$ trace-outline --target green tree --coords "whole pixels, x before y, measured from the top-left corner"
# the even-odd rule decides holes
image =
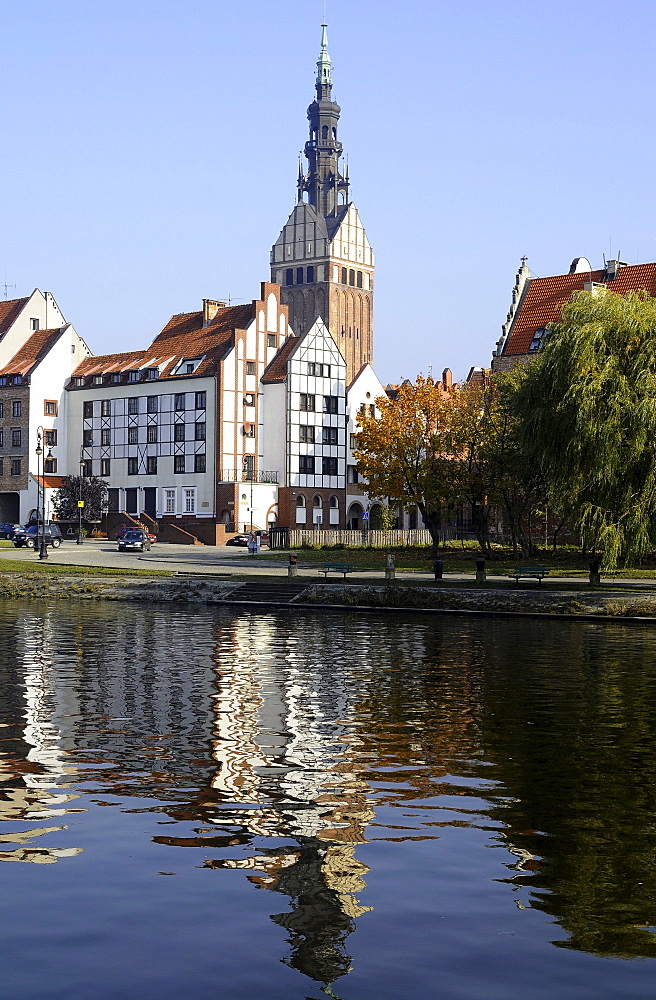
[[[606,568],[642,555],[656,543],[656,301],[645,293],[631,293],[624,297],[608,291],[601,293],[578,292],[567,303],[544,348],[529,367],[515,392],[513,406],[522,423],[523,443],[548,479],[552,503],[580,534],[586,550],[603,553]]]
[[[57,520],[68,521],[77,521],[79,514],[78,502],[81,498],[84,503],[82,520],[85,522],[101,520],[102,515],[107,508],[108,483],[97,477],[81,477],[69,476],[64,478],[63,485],[53,494],[53,511]]]

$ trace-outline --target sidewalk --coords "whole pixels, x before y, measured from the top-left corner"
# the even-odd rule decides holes
[[[48,548],[48,564],[120,569],[161,570],[191,574],[195,573],[227,576],[248,574],[287,577],[289,561],[287,552],[281,551],[272,558],[262,559],[250,555],[245,548],[176,545],[169,543],[155,543],[150,551],[142,554],[117,552],[116,543],[105,540],[86,539],[81,546],[67,540],[58,549]],[[540,588],[535,582],[527,582],[511,589],[521,591],[548,592],[550,584],[571,585],[578,589],[588,583],[587,573],[576,577],[548,576]],[[3,558],[23,562],[27,571],[30,564],[38,563],[39,559],[32,549],[11,547],[0,547],[0,571]],[[616,579],[602,576],[602,585],[606,590],[637,586],[652,590],[656,585],[656,579]],[[397,584],[435,581],[432,573],[396,571]],[[384,582],[384,568],[374,570],[356,570],[353,575],[359,583],[364,581],[376,585]],[[299,553],[298,576],[323,581],[316,564],[303,565],[303,556]],[[445,574],[444,581],[450,583],[474,583],[474,568],[469,572]],[[488,573],[487,578],[490,583],[510,583],[507,575]],[[341,575],[333,574],[324,582],[335,584],[343,582]]]

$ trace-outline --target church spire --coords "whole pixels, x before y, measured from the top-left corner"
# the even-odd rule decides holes
[[[323,23],[320,54],[317,61],[316,98],[310,105],[307,113],[310,126],[310,136],[305,145],[305,155],[308,161],[308,170],[299,187],[299,196],[306,195],[308,203],[315,207],[319,214],[325,217],[336,215],[340,206],[346,204],[348,199],[348,183],[341,173],[339,163],[342,152],[342,146],[337,137],[340,108],[332,99],[331,59],[327,49],[327,25]]]

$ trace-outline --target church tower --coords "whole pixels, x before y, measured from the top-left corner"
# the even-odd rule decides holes
[[[323,24],[321,48],[317,63],[316,98],[308,107],[309,138],[305,145],[305,156],[309,164],[304,174],[300,163],[297,185],[297,203],[271,251],[271,280],[282,286],[281,301],[289,306],[289,323],[296,335],[304,335],[318,316],[322,318],[347,362],[347,383],[352,380],[364,364],[373,362],[373,293],[374,257],[355,205],[350,201],[348,167],[343,174],[340,165],[342,146],[338,139],[339,105],[332,100],[331,60],[327,50],[327,27]]]

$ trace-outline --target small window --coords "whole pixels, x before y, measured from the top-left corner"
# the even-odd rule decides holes
[[[85,419],[89,419],[93,417],[93,401],[84,401],[83,406],[83,416]]]
[[[338,507],[338,498],[334,496],[333,496],[331,497],[330,498],[330,507],[334,509]]]
[[[139,370],[131,370],[128,374],[128,381],[132,383],[140,381],[141,373]]]
[[[156,414],[158,411],[158,396],[147,396],[147,413],[152,414]]]
[[[311,412],[315,412],[315,398],[314,394],[310,394],[300,393],[299,405],[300,411]]]
[[[0,458],[0,476],[1,478],[4,474],[4,460]]]
[[[307,271],[307,284],[314,283],[315,279],[315,270],[314,266],[308,266]]]
[[[103,399],[101,402],[101,416],[106,417],[111,416],[111,401],[107,399]]]
[[[357,279],[356,283],[358,288],[362,288],[363,286],[363,276],[362,271],[357,271]]]
[[[305,500],[304,496],[300,495],[297,498],[296,502],[296,506],[299,508],[304,508],[306,504],[305,505]]]
[[[195,422],[195,441],[204,441],[206,437],[206,426],[205,422]]]
[[[164,513],[169,514],[176,514],[176,497],[177,489],[164,489]]]
[[[83,443],[84,447],[91,447],[93,444],[93,430],[83,430]]]
[[[185,473],[185,455],[178,455],[174,457],[174,473],[178,474]]]
[[[93,385],[102,385],[103,383],[103,376],[101,375],[95,375],[92,381]]]
[[[157,443],[158,439],[158,428],[156,424],[150,424],[147,428],[147,442],[152,444],[153,443]]]
[[[267,334],[267,346],[270,348],[277,348],[277,339],[275,334]]]
[[[147,459],[147,474],[152,475],[157,475],[157,457],[153,456],[149,456]]]
[[[302,267],[298,267],[296,270],[296,283],[301,286],[303,283],[304,276]]]
[[[287,268],[285,274],[285,282],[287,286],[293,285],[293,268]]]
[[[195,513],[195,488],[185,488],[183,491],[183,512],[188,514]]]
[[[199,391],[195,393],[195,407],[197,410],[202,409],[206,409],[206,391]]]
[[[147,376],[148,380],[155,380],[159,378],[159,368],[147,368]]]
[[[21,459],[11,459],[10,474],[12,476],[20,476],[21,474],[22,463]]]
[[[350,434],[350,449],[355,451],[358,447],[358,434]]]
[[[134,445],[138,443],[138,426],[132,426],[128,428],[128,444]]]
[[[134,415],[139,413],[139,401],[140,397],[128,397],[128,414]]]
[[[21,429],[12,429],[11,433],[12,435],[12,447],[21,447],[22,439],[22,434]]]
[[[324,457],[322,460],[322,475],[335,476],[337,475],[337,458],[329,457]]]
[[[39,318],[32,317],[30,320],[30,331],[38,331],[40,328],[40,322]]]
[[[44,472],[47,474],[57,474],[57,458],[46,458],[44,462]]]
[[[185,442],[185,423],[179,422],[174,425],[174,442]]]
[[[53,447],[57,445],[57,430],[49,429],[44,431],[44,444],[48,447]]]
[[[299,458],[299,472],[302,474],[314,474],[314,465],[315,461],[314,456],[304,456],[302,454]]]
[[[256,361],[246,361],[246,375],[256,375]]]
[[[92,459],[85,459],[81,467],[81,472],[82,476],[87,477],[92,477]]]
[[[315,443],[315,430],[314,426],[308,425],[299,425],[299,440],[303,443]]]
[[[194,457],[194,471],[197,473],[206,473],[206,456],[203,452],[202,454],[196,454]]]
[[[244,397],[244,406],[255,406],[255,393],[247,393]]]
[[[323,396],[324,404],[324,413],[337,414],[338,412],[338,397],[334,396]]]
[[[347,284],[347,270],[344,266],[341,269],[341,283],[343,284]]]
[[[4,376],[0,376],[0,386],[3,386],[7,384],[7,377],[3,375]]]
[[[355,284],[355,270],[350,268],[349,273],[349,285],[354,286]]]
[[[4,403],[2,402],[0,402],[0,418],[4,417]]]
[[[322,444],[327,445],[337,445],[338,441],[338,429],[335,427],[324,427],[322,430]]]
[[[44,415],[49,416],[57,416],[58,412],[58,403],[53,400],[44,400]]]
[[[118,372],[117,372],[111,374],[111,380],[112,384],[120,384],[122,380],[122,373]]]
[[[109,459],[101,459],[101,476],[110,476],[111,464]]]
[[[4,447],[4,433],[3,429],[0,428],[0,447]]]
[[[184,411],[186,407],[186,393],[179,393],[174,395],[174,409],[177,411]]]
[[[16,418],[21,417],[22,409],[22,405],[20,400],[14,400],[12,403],[12,417]]]
[[[185,374],[193,374],[195,367],[194,363],[192,362],[186,362],[184,368],[185,366]]]
[[[129,457],[128,460],[128,464],[127,469],[128,475],[138,475],[138,459],[135,457]]]

